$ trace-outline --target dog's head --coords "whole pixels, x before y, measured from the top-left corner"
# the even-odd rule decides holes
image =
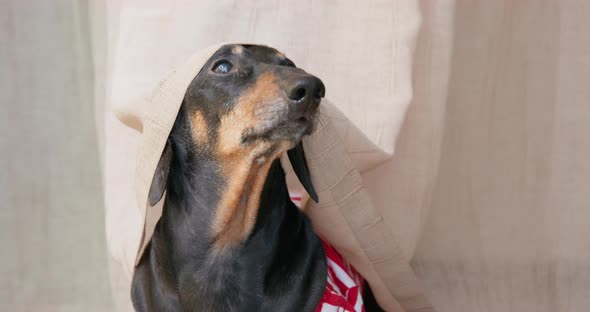
[[[284,147],[293,147],[303,135],[308,134],[313,130],[317,108],[325,91],[322,81],[316,77],[296,67],[293,62],[274,49],[262,46],[227,45],[218,50],[208,61],[189,86],[185,95],[184,104],[191,114],[193,126],[196,130],[206,129],[210,135],[206,138],[202,135],[206,131],[197,131],[195,139],[216,141],[219,155],[226,157],[249,152],[255,149],[270,145]]]
[[[300,139],[313,131],[316,125],[317,108],[325,93],[325,88],[321,80],[296,67],[294,63],[277,50],[266,46],[246,45],[225,45],[218,50],[206,63],[188,87],[177,119],[173,131],[174,142],[168,143],[158,167],[150,192],[150,203],[158,202],[164,192],[172,154],[172,144],[183,145],[186,150],[193,151],[197,155],[204,155],[230,161],[247,158],[260,164],[274,160],[287,150],[296,174],[312,198],[317,201],[317,196],[312,186]]]

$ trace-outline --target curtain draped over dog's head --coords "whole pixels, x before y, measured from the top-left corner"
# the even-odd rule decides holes
[[[334,246],[369,282],[381,306],[392,311],[433,311],[397,241],[385,223],[378,210],[374,208],[370,198],[364,188],[359,170],[379,164],[390,156],[384,153],[354,127],[330,101],[325,98],[320,106],[321,113],[317,131],[303,139],[307,161],[315,189],[310,195],[319,197],[319,203],[310,203],[306,212],[312,220],[315,231]],[[127,126],[142,133],[138,149],[135,178],[135,193],[143,224],[143,231],[137,244],[136,265],[151,238],[157,222],[162,214],[163,199],[153,207],[147,199],[155,172],[188,86],[210,57],[224,44],[220,43],[201,50],[175,69],[167,73],[151,91],[142,97],[115,111],[118,119]],[[347,150],[347,144],[340,134],[346,133],[356,146],[363,146],[363,154],[350,155]],[[284,166],[288,176],[292,175],[290,166]]]

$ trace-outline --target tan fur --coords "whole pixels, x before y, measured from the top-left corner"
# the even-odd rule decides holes
[[[276,52],[279,57],[283,59],[286,59],[286,55],[283,53],[279,51]]]
[[[243,53],[244,49],[241,45],[237,45],[233,47],[232,48],[232,54],[239,55]]]
[[[200,144],[206,144],[208,141],[208,127],[206,122],[202,113],[197,111],[191,119],[191,129],[192,135],[196,142]]]
[[[245,161],[235,165],[226,182],[227,186],[224,192],[219,205],[217,208],[215,218],[213,223],[214,245],[216,251],[221,252],[227,248],[235,245],[245,239],[252,229],[255,223],[258,207],[260,194],[267,174],[270,166],[270,162],[259,165]]]
[[[212,228],[214,239],[214,248],[218,254],[243,241],[251,232],[254,226],[259,206],[259,201],[263,186],[272,162],[280,156],[283,152],[292,147],[292,142],[270,143],[256,143],[256,147],[241,155],[225,159],[221,162],[226,180],[226,187],[216,211]],[[273,151],[270,155],[266,155],[269,150]]]
[[[237,101],[232,111],[221,119],[219,130],[218,148],[221,158],[229,156],[244,149],[240,142],[242,134],[245,130],[253,128],[262,121],[256,113],[257,110],[261,110],[263,106],[272,104],[276,99],[278,91],[278,87],[276,83],[276,77],[271,73],[267,73],[260,76],[256,84],[242,95]]]
[[[277,96],[276,78],[269,73],[259,77],[257,83],[240,97],[231,112],[222,118],[218,132],[218,144],[216,149],[225,180],[225,186],[219,204],[216,208],[211,230],[214,238],[214,250],[219,253],[243,241],[251,232],[255,224],[262,189],[272,162],[291,146],[290,142],[273,143],[259,141],[246,144],[241,143],[242,134],[248,129],[255,127],[261,120],[256,114],[256,110],[262,106],[272,104]]]

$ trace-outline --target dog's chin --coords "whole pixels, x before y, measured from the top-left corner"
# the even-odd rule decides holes
[[[253,129],[244,134],[242,141],[245,142],[261,140],[269,142],[289,142],[294,145],[300,142],[304,135],[308,135],[314,132],[316,125],[315,120],[303,117],[301,118],[278,122],[273,123],[261,129]]]
[[[289,141],[295,144],[301,140],[303,136],[310,134],[314,131],[315,125],[312,121],[304,118],[299,118],[299,119],[281,123],[274,127],[269,132],[269,140],[274,141]]]

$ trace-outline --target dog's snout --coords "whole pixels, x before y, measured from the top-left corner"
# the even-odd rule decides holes
[[[325,88],[323,82],[319,78],[309,75],[296,79],[289,87],[287,91],[287,95],[289,99],[297,103],[307,102],[310,101],[314,102],[319,103],[320,99],[325,96]]]

